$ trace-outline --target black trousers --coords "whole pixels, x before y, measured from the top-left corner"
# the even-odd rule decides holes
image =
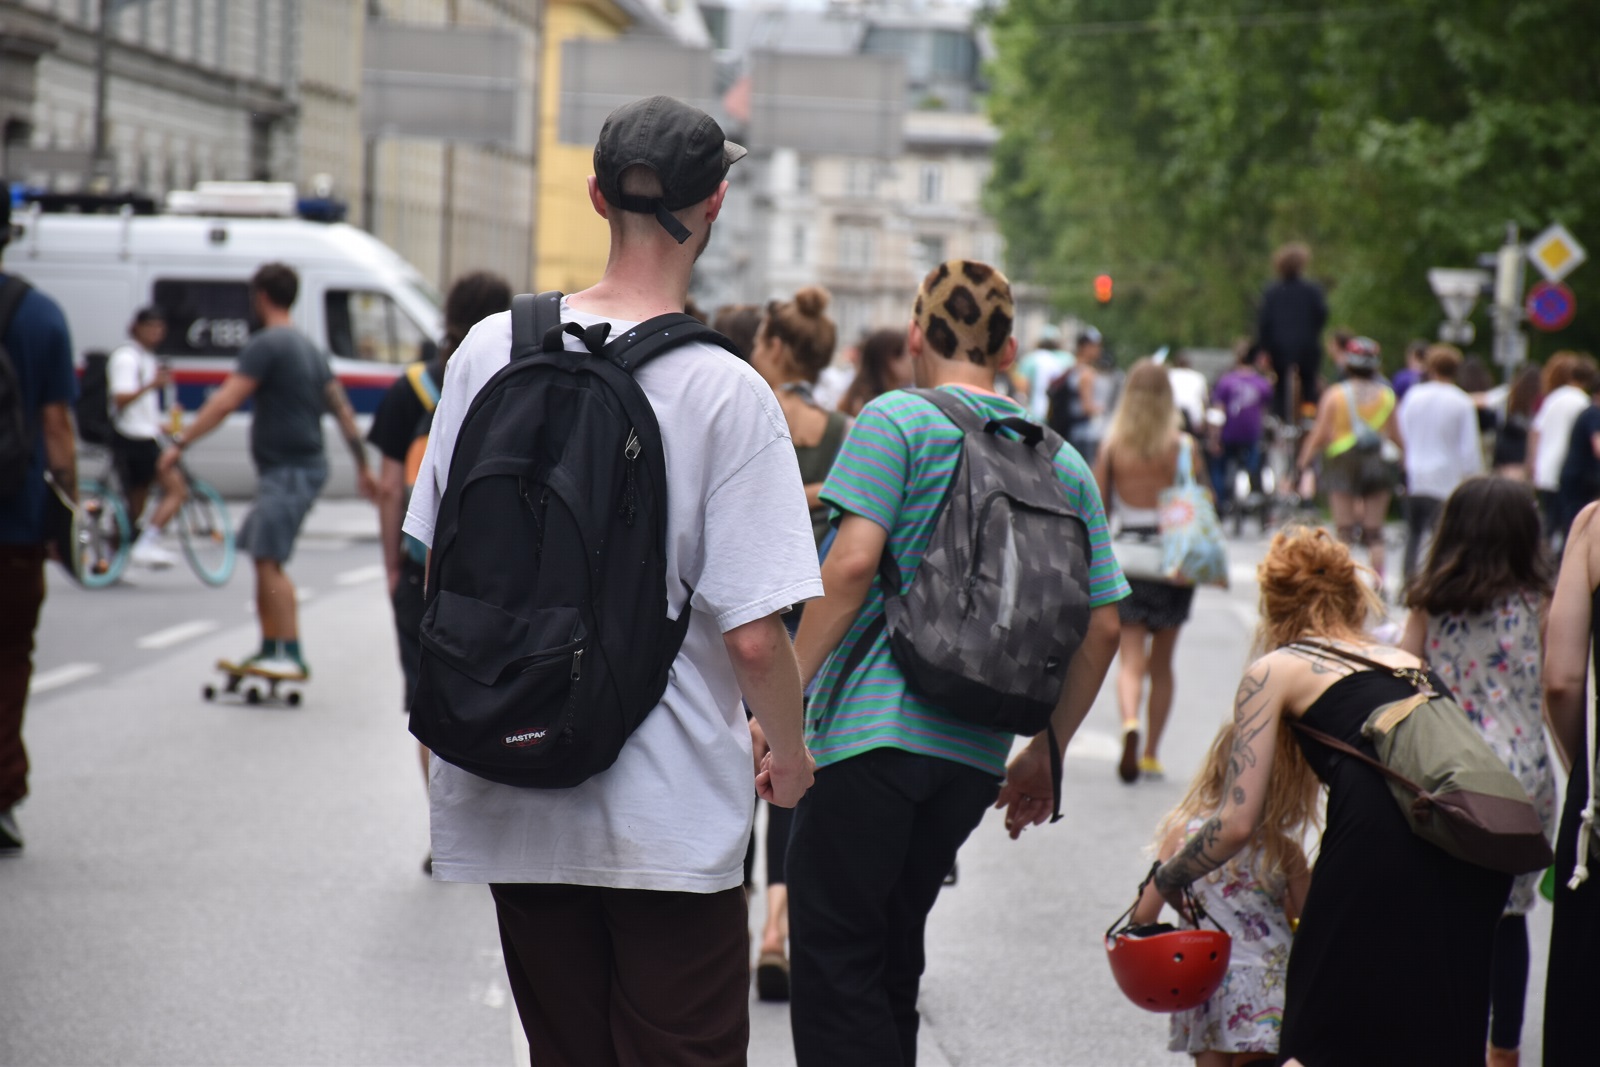
[[[715,893],[661,892],[547,884],[492,884],[508,978],[529,1043],[531,1062],[539,1067],[744,1067],[749,1041],[749,942],[746,898],[741,887]]]
[[[1430,544],[1441,515],[1444,501],[1436,497],[1417,495],[1407,495],[1404,502],[1404,511],[1407,524],[1407,533],[1402,566],[1403,581],[1407,587],[1418,577],[1420,567],[1425,564],[1424,547]]]
[[[960,847],[996,798],[1000,782],[993,775],[947,760],[881,748],[822,768],[795,812],[786,867],[790,889],[791,1020],[798,1067],[914,1067],[919,1021],[916,1002],[924,961],[925,922]]]

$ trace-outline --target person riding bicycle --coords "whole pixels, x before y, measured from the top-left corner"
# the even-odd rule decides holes
[[[187,486],[176,468],[158,472],[160,421],[158,393],[170,383],[170,374],[153,353],[166,335],[165,315],[159,306],[140,307],[128,328],[130,341],[115,350],[108,358],[106,371],[113,429],[111,450],[127,503],[129,516],[136,525],[144,513],[152,485],[159,483],[162,495],[153,514],[134,543],[130,558],[137,564],[158,568],[172,566],[178,557],[162,543],[164,530],[187,496]]]

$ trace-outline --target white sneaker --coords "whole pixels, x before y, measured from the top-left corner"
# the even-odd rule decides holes
[[[276,656],[252,659],[248,664],[252,671],[264,676],[286,681],[305,681],[310,675],[302,663],[287,655]]]
[[[175,554],[163,547],[153,538],[141,537],[133,546],[130,556],[131,561],[139,565],[158,569],[174,566],[179,560]]]

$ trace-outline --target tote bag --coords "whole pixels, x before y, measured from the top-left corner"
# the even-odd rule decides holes
[[[1158,496],[1158,512],[1163,572],[1177,585],[1210,585],[1226,588],[1228,584],[1228,563],[1221,525],[1209,495],[1194,479],[1190,436],[1184,435],[1180,449],[1176,482]]]

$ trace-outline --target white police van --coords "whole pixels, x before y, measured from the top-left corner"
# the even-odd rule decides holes
[[[444,326],[440,297],[414,267],[373,236],[345,223],[302,219],[293,184],[212,182],[169,196],[166,214],[153,214],[150,202],[127,197],[114,215],[92,197],[38,195],[13,205],[13,221],[19,229],[6,253],[5,267],[55,298],[64,309],[77,352],[109,351],[124,341],[135,309],[149,303],[164,310],[169,330],[158,354],[172,368],[178,402],[192,414],[229,373],[252,331],[248,281],[260,264],[284,261],[298,272],[301,288],[292,312],[295,325],[327,352],[365,431],[382,395],[407,364],[432,352]],[[228,495],[251,495],[255,477],[249,454],[249,412],[246,408],[197,444],[188,455],[192,469]],[[348,496],[354,485],[352,461],[331,415],[323,420],[332,475],[326,492]]]

